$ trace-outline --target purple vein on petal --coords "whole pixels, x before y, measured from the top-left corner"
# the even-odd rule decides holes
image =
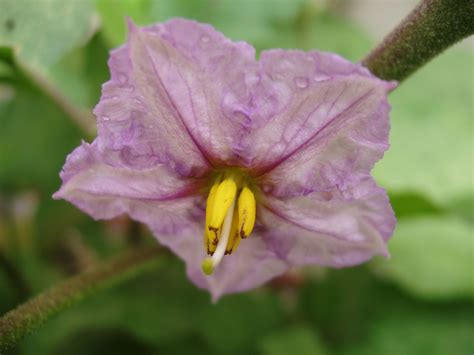
[[[313,233],[318,233],[332,237],[335,239],[346,242],[351,242],[333,233],[326,231],[319,230],[314,228],[311,228],[296,222],[293,220],[287,217],[283,214],[279,212],[275,209],[271,207],[267,204],[262,204],[261,206],[278,218],[288,223],[297,227]]]
[[[370,95],[374,91],[371,89],[359,98],[342,111],[333,117],[312,135],[307,139],[290,152],[283,156],[273,163],[263,168],[255,177],[256,178],[260,177],[270,172],[275,169],[307,146],[312,140],[317,138],[321,133],[346,111],[350,109],[356,105]]]
[[[141,41],[152,67],[157,79],[164,90],[165,94],[174,110],[181,123],[184,127],[186,131],[193,143],[205,159],[208,164],[212,167],[214,166],[209,156],[203,147],[202,147],[194,136],[184,120],[182,115],[178,109],[176,104],[173,100],[169,94],[155,65],[152,59],[147,46],[141,39],[140,34],[137,39]],[[130,33],[140,30],[129,20],[128,22],[129,28]]]

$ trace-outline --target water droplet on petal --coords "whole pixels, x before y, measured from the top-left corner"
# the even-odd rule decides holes
[[[203,35],[200,40],[201,40],[202,43],[208,43],[210,41],[210,37],[206,35]]]
[[[127,76],[125,74],[121,73],[118,74],[118,79],[121,84],[122,82],[122,84],[127,82]]]
[[[309,62],[314,62],[314,60],[315,60],[313,56],[309,55],[307,55],[306,60]]]
[[[245,84],[248,86],[252,86],[258,83],[259,79],[260,80],[258,75],[251,73],[246,73],[244,77],[245,79]]]
[[[304,77],[297,77],[296,79],[295,77],[295,82],[296,86],[303,89],[308,87],[309,83],[308,79]]]
[[[319,73],[314,76],[313,80],[317,82],[325,81],[331,78],[327,75],[322,73]]]
[[[242,124],[247,123],[247,124],[251,122],[251,120],[249,116],[246,113],[238,111],[234,111],[234,112],[233,116],[235,121]]]
[[[109,121],[110,119],[110,117],[106,115],[102,115],[102,120],[105,121]]]
[[[285,80],[285,76],[280,73],[270,73],[269,75],[272,80],[275,81],[283,81]]]

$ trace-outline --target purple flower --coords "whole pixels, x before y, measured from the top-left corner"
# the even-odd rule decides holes
[[[102,87],[102,97],[94,112],[97,117],[98,137],[92,144],[84,143],[69,156],[61,174],[63,185],[54,197],[68,200],[96,219],[112,218],[124,213],[148,225],[157,239],[186,261],[188,277],[200,287],[209,289],[215,300],[224,294],[254,288],[295,265],[315,264],[334,267],[346,267],[364,262],[377,254],[387,255],[386,244],[393,232],[396,221],[385,191],[377,186],[369,172],[388,147],[389,124],[387,94],[394,86],[375,77],[366,69],[334,54],[280,49],[263,51],[257,62],[254,48],[244,42],[232,42],[210,26],[183,19],[175,19],[165,23],[139,28],[130,23],[128,43],[112,52],[109,62],[112,78]]]

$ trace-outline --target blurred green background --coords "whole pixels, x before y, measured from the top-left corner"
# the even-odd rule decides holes
[[[390,96],[392,110],[391,148],[375,170],[377,181],[388,189],[399,223],[390,245],[391,260],[377,259],[356,269],[332,270],[315,267],[296,270],[259,289],[244,294],[227,296],[213,306],[207,293],[194,287],[185,277],[183,264],[176,258],[128,283],[99,294],[60,315],[23,341],[11,354],[39,355],[44,354],[260,354],[264,355],[307,354],[397,354],[472,354],[474,350],[473,175],[473,52],[465,45],[448,50],[410,78]],[[67,154],[86,137],[50,94],[59,91],[74,105],[89,110],[99,101],[100,85],[108,79],[107,52],[125,41],[125,15],[141,25],[180,16],[210,23],[232,39],[247,40],[259,50],[272,47],[315,49],[337,52],[353,61],[360,60],[376,43],[376,39],[351,21],[345,1],[271,0],[90,0],[0,0],[0,315],[49,286],[133,245],[155,242],[145,228],[125,218],[98,223],[65,202],[50,199],[60,185],[59,172]],[[365,16],[368,22],[379,19],[376,11]]]

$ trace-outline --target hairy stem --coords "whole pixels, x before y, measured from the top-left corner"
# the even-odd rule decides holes
[[[164,254],[163,249],[154,245],[131,250],[106,262],[54,286],[32,299],[5,314],[0,320],[0,352],[14,346],[26,335],[31,332],[47,320],[61,311],[77,303],[98,291],[112,286],[129,279],[141,272],[159,264],[161,260],[160,256]]]
[[[402,81],[434,57],[453,44],[474,33],[474,0],[422,0],[418,6],[409,14],[407,18],[386,37],[383,42],[372,51],[362,62],[373,74],[383,79]]]

